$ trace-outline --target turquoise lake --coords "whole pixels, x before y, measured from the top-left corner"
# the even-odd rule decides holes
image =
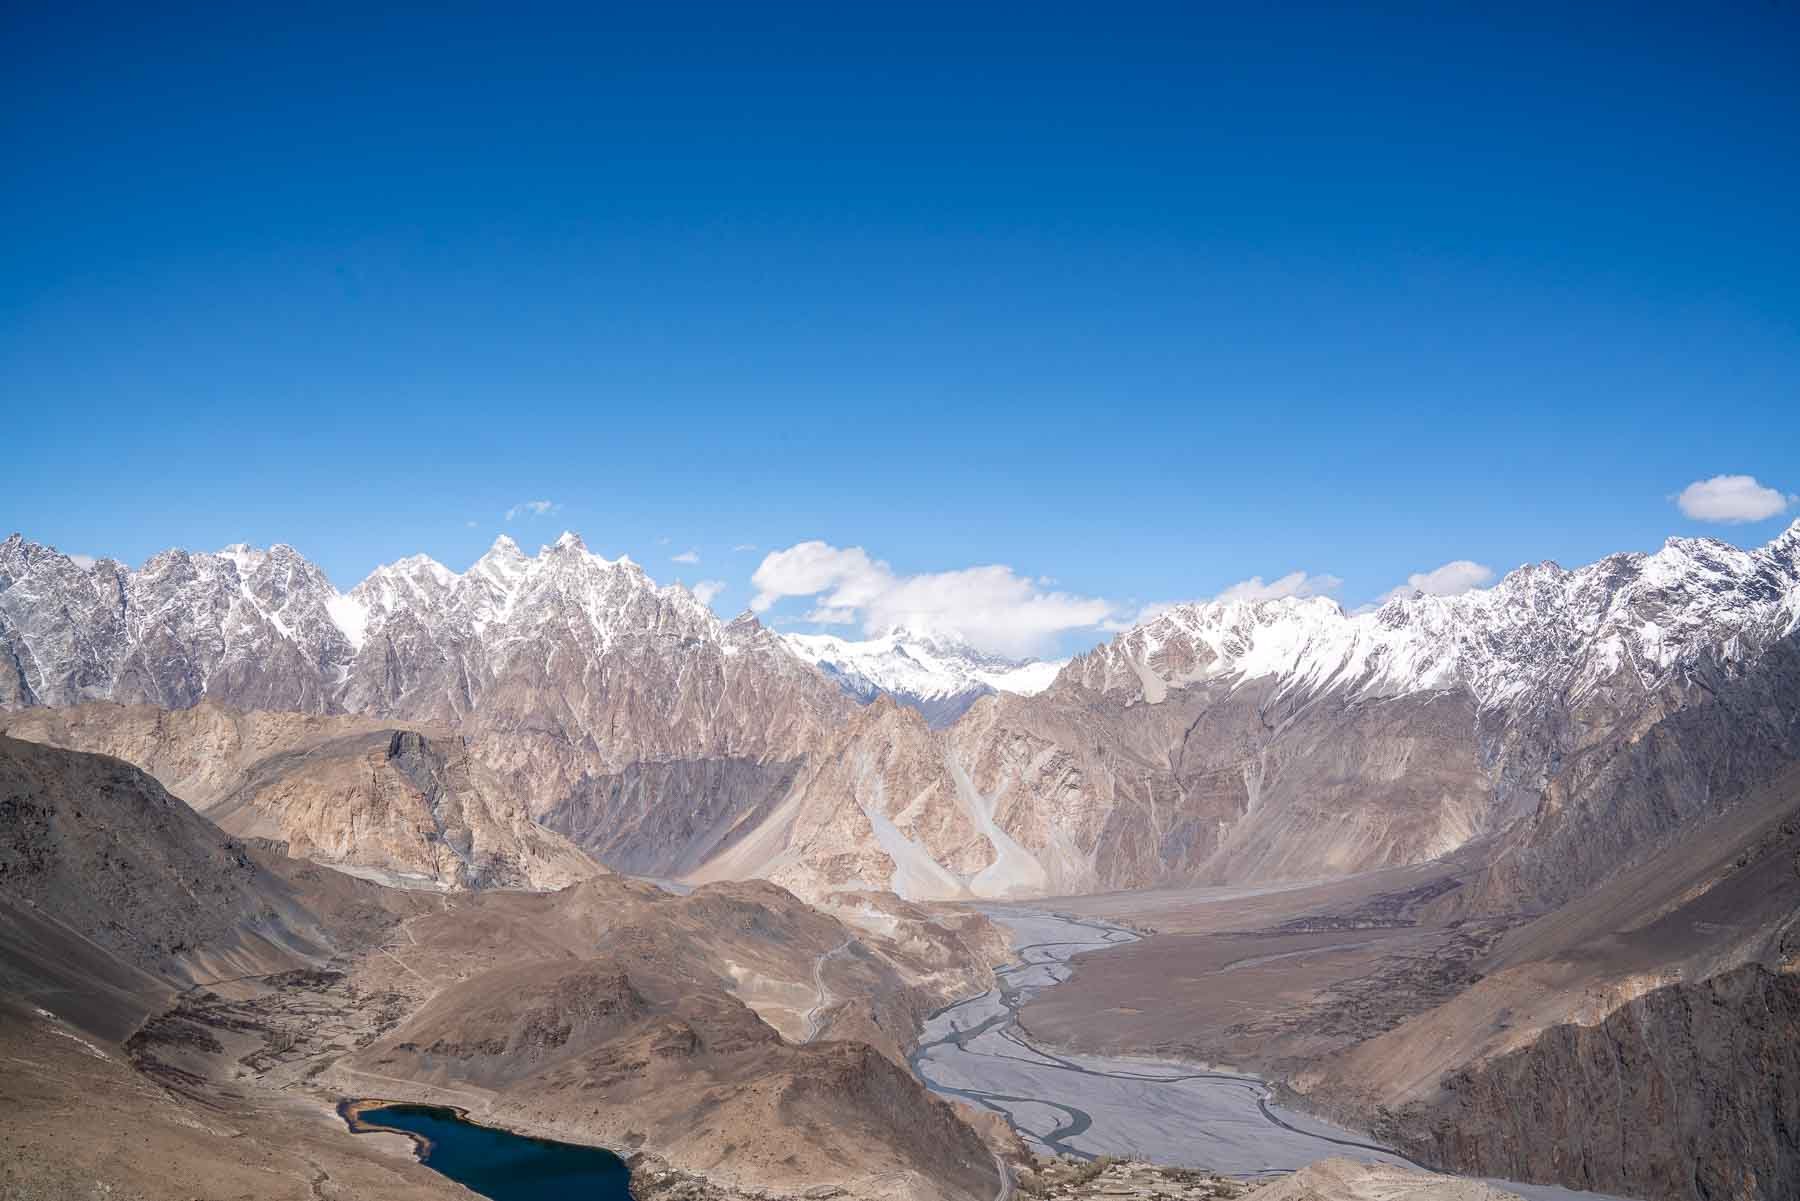
[[[493,1201],[629,1201],[629,1169],[619,1157],[606,1150],[520,1135],[466,1121],[453,1109],[415,1104],[394,1104],[363,1110],[351,1128],[361,1133],[373,1128],[402,1131],[425,1139],[420,1158],[424,1164]]]

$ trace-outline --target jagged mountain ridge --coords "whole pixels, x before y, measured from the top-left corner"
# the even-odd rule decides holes
[[[1280,693],[1346,690],[1367,698],[1463,688],[1484,708],[1523,708],[1553,694],[1579,704],[1625,668],[1646,688],[1707,653],[1727,663],[1746,664],[1768,643],[1800,627],[1800,521],[1767,546],[1749,551],[1709,538],[1671,539],[1654,554],[1620,553],[1571,571],[1551,562],[1519,567],[1492,587],[1450,596],[1415,595],[1393,598],[1378,608],[1349,615],[1326,597],[1177,605],[1074,661],[1064,678],[1097,692],[1155,704],[1173,688],[1224,678],[1280,680]]]
[[[865,709],[748,615],[726,625],[679,587],[659,588],[633,563],[590,555],[571,534],[530,558],[505,538],[461,576],[421,557],[386,566],[343,596],[291,549],[160,555],[135,574],[105,560],[88,569],[17,536],[0,545],[0,702],[64,704],[97,694],[178,707],[202,694],[241,707],[332,708],[453,725],[470,735],[472,751],[530,798],[533,814],[616,867],[662,874],[767,875],[808,896],[846,887],[893,887],[911,897],[1076,892],[1159,883],[1312,877],[1433,858],[1483,838],[1539,838],[1552,811],[1593,814],[1632,779],[1592,766],[1754,667],[1770,647],[1800,632],[1800,522],[1765,547],[1746,551],[1709,539],[1673,539],[1658,553],[1614,555],[1581,569],[1528,565],[1488,589],[1448,598],[1413,595],[1358,614],[1321,599],[1176,606],[1071,662],[1042,694],[983,696],[949,729],[931,730],[917,712],[878,703]],[[1532,889],[1557,891],[1554,871],[1536,869]]]
[[[884,694],[920,712],[934,728],[952,724],[979,698],[999,691],[1030,696],[1049,686],[1064,664],[1027,658],[1015,659],[982,651],[955,637],[910,632],[902,629],[864,640],[849,640],[830,635],[788,634],[783,639],[798,656],[822,670],[858,701],[867,703]]]
[[[749,615],[726,624],[678,584],[660,588],[630,559],[604,560],[569,533],[530,557],[504,537],[460,576],[421,556],[388,565],[343,595],[293,548],[159,553],[136,572],[108,559],[85,568],[56,551],[15,536],[0,544],[0,706],[67,705],[99,699],[185,709],[206,698],[235,709],[358,714],[458,728],[472,751],[556,830],[591,835],[588,848],[633,870],[667,873],[696,861],[785,788],[793,768],[854,703]],[[661,803],[670,789],[685,790],[678,804]]]
[[[1413,595],[1355,615],[1324,599],[1213,603],[1176,607],[1074,660],[1040,696],[984,698],[950,729],[932,735],[897,708],[867,714],[799,784],[779,815],[782,831],[741,844],[709,871],[768,875],[802,891],[823,891],[892,863],[888,884],[914,895],[1050,895],[1198,881],[1221,883],[1315,878],[1434,858],[1486,839],[1524,851],[1483,904],[1551,903],[1651,849],[1667,822],[1648,818],[1609,825],[1605,815],[1637,794],[1663,796],[1670,814],[1696,814],[1754,780],[1727,771],[1670,771],[1652,756],[1618,757],[1625,747],[1754,673],[1771,649],[1800,641],[1800,522],[1766,546],[1747,552],[1710,539],[1674,540],[1657,553],[1616,555],[1573,571],[1549,563],[1520,568],[1491,589],[1449,598]],[[1755,686],[1769,720],[1735,726],[1747,741],[1731,762],[1777,763],[1787,754],[1783,715],[1800,711],[1800,699],[1782,672]],[[1603,852],[1584,856],[1569,842],[1573,828],[1609,830]]]
[[[577,536],[567,533],[531,558],[504,534],[468,571],[459,575],[421,554],[379,568],[347,593],[339,593],[321,570],[285,543],[263,550],[238,544],[212,554],[175,549],[159,553],[135,571],[104,557],[87,567],[17,534],[0,545],[0,626],[11,661],[4,697],[12,703],[64,705],[99,699],[183,709],[206,696],[234,707],[301,711],[471,711],[521,648],[559,620],[580,616],[588,648],[605,652],[632,635],[730,643],[735,654],[761,627],[726,625],[679,584],[659,588],[628,556],[612,561],[590,553]],[[444,676],[396,669],[387,652],[423,651],[413,638],[456,658]],[[246,663],[260,660],[260,680],[245,679]]]

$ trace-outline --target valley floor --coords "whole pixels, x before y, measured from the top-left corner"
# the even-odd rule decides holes
[[[1020,962],[999,972],[1001,987],[932,1014],[912,1056],[913,1067],[936,1092],[1006,1115],[1035,1153],[1094,1159],[1101,1156],[1196,1168],[1247,1179],[1285,1174],[1330,1156],[1389,1169],[1422,1169],[1369,1137],[1279,1105],[1269,1084],[1254,1074],[1169,1057],[1169,1042],[1147,1047],[1142,1039],[1178,1032],[1175,1049],[1221,1042],[1262,1021],[1308,1026],[1291,1015],[1313,1012],[1317,998],[1379,963],[1430,961],[1452,975],[1463,933],[1437,926],[1334,930],[1278,928],[1321,901],[1353,901],[1362,909],[1419,889],[1407,871],[1313,888],[1185,890],[1179,893],[1077,898],[1028,905],[984,907],[983,912],[1013,930]],[[1185,933],[1151,939],[1094,913],[1126,910],[1192,927],[1253,921],[1277,923],[1265,938]],[[1491,1182],[1529,1201],[1594,1201],[1600,1195],[1544,1185]],[[1385,999],[1397,1011],[1412,1011],[1421,998],[1397,991]],[[1301,1039],[1319,1042],[1320,1033],[1302,1028]],[[1129,1007],[1112,1004],[1123,994],[1138,1003]],[[1086,955],[1080,972],[1070,961]]]
[[[1434,917],[1430,905],[1452,885],[1447,864],[1433,863],[1324,882],[1256,888],[1189,888],[1066,898],[1033,904],[1084,920],[1111,923],[1156,936],[1119,945],[1101,961],[1086,959],[1055,989],[1036,992],[1022,1012],[1024,1025],[1046,1042],[1091,1054],[1164,1055],[1277,1077],[1388,1028],[1466,988],[1476,959],[1514,923],[1506,920],[1452,923]]]
[[[1108,1155],[1250,1177],[1294,1170],[1330,1154],[1343,1154],[1404,1167],[1406,1161],[1350,1133],[1270,1105],[1267,1085],[1253,1076],[1152,1059],[1054,1053],[1037,1045],[1018,1027],[1018,1009],[1034,995],[1066,978],[1073,956],[1137,940],[1138,935],[1113,924],[1028,910],[992,909],[988,914],[1013,929],[1021,963],[1000,970],[1001,988],[946,1008],[930,1018],[912,1058],[913,1067],[935,1091],[1006,1114],[1035,1150],[1086,1158]]]

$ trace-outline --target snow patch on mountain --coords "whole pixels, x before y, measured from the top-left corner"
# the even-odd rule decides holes
[[[998,691],[1024,695],[1034,695],[1047,689],[1066,664],[1068,660],[1048,661],[1027,661],[1015,667],[998,670],[983,669],[972,672],[974,678]]]

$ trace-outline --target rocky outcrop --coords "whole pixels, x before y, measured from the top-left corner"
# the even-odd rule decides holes
[[[1334,1158],[1319,1161],[1257,1190],[1259,1201],[1454,1201],[1522,1201],[1516,1194],[1484,1181],[1460,1179],[1385,1165],[1363,1163],[1348,1159]]]
[[[371,871],[390,882],[457,888],[507,887],[553,889],[600,874],[604,870],[576,846],[533,821],[511,791],[454,736],[427,736],[410,730],[382,730],[330,740],[260,761],[247,772],[243,781],[211,803],[204,813],[229,832],[283,840],[295,856]]]
[[[1656,989],[1624,1005],[1595,1026],[1565,1025],[1548,1030],[1528,1047],[1446,1078],[1441,1102],[1401,1116],[1390,1129],[1406,1148],[1451,1171],[1559,1183],[1568,1187],[1664,1201],[1708,1201],[1800,1196],[1800,1010],[1800,977],[1750,965],[1702,981]]]

